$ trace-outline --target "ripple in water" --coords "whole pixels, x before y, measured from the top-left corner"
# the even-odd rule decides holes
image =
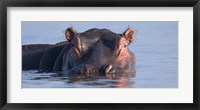
[[[30,71],[22,71],[22,88],[132,88],[134,85],[134,78],[129,78],[125,77],[115,78],[110,79],[105,77],[85,78],[78,78],[74,79],[67,77],[62,77],[55,75],[58,73],[37,73],[37,71],[36,70],[32,70]]]

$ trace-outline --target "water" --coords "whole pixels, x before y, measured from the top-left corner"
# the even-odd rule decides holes
[[[29,71],[23,71],[22,73],[22,77],[23,79],[22,84],[23,88],[30,88],[28,87],[35,88],[112,88],[125,87],[129,87],[129,88],[133,87],[134,79],[132,78],[129,79],[131,80],[123,80],[123,78],[119,79],[111,79],[104,77],[91,78],[81,79],[72,79],[68,77],[65,77],[53,76],[57,74],[55,73],[37,73],[37,70],[33,70]]]
[[[105,28],[113,29],[114,25],[118,24],[123,27],[130,25],[134,27],[136,31],[136,41],[129,46],[130,50],[135,53],[136,57],[136,78],[130,78],[130,80],[126,80],[126,78],[116,79],[102,78],[85,79],[73,81],[67,77],[51,77],[57,73],[36,73],[36,70],[26,71],[22,71],[22,88],[118,88],[122,87],[129,88],[178,88],[178,22],[105,22],[99,23],[99,25],[95,22],[91,22],[86,24],[93,24],[97,27],[102,28],[101,25]],[[85,29],[89,29],[92,27],[86,27],[89,25],[84,25],[84,21],[82,26],[80,22],[73,25],[77,28],[82,27]],[[68,22],[63,22],[59,24],[66,26]],[[120,33],[122,29],[113,30]],[[52,27],[54,32],[57,29]]]

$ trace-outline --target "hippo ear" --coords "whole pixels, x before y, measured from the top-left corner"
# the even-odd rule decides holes
[[[65,32],[66,39],[70,42],[71,42],[77,33],[72,27],[68,28],[67,28]]]
[[[133,29],[132,28],[128,28],[123,34],[124,38],[129,41],[129,45],[135,38],[135,33]]]

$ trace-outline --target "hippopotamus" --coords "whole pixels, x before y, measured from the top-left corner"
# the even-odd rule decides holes
[[[66,40],[68,40],[64,44],[51,47],[48,49],[43,51],[44,54],[41,57],[41,51],[37,52],[41,58],[36,59],[41,59],[39,65],[38,70],[42,71],[53,72],[57,72],[61,74],[61,75],[65,75],[71,77],[77,76],[78,77],[82,77],[105,76],[119,76],[123,74],[127,74],[135,77],[136,71],[136,58],[134,53],[129,50],[129,46],[135,39],[135,31],[131,28],[126,29],[123,33],[116,33],[111,31],[107,29],[101,29],[93,28],[81,33],[79,33],[70,27],[66,29],[65,34]],[[26,57],[28,56],[24,55],[22,61]],[[22,65],[27,65],[25,63]]]
[[[23,45],[22,48],[22,70],[26,70],[37,69],[39,73],[40,72],[52,72],[52,70],[55,64],[55,61],[60,53],[60,52],[65,46],[67,42],[65,40],[64,42],[60,42],[54,45],[46,44],[39,44]]]

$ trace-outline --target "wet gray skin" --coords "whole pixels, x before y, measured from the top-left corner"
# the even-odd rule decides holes
[[[105,76],[112,77],[121,75],[126,74],[128,74],[132,76],[135,76],[136,71],[135,66],[135,55],[128,49],[128,45],[135,39],[134,32],[130,27],[124,33],[120,34],[118,34],[106,29],[98,29],[94,28],[82,33],[77,33],[77,32],[73,30],[73,34],[69,32],[68,33],[66,29],[66,37],[70,41],[71,41],[69,45],[71,45],[69,50],[65,53],[63,57],[62,74],[65,75],[72,77],[84,77],[101,76]],[[70,29],[69,27],[68,32]]]

